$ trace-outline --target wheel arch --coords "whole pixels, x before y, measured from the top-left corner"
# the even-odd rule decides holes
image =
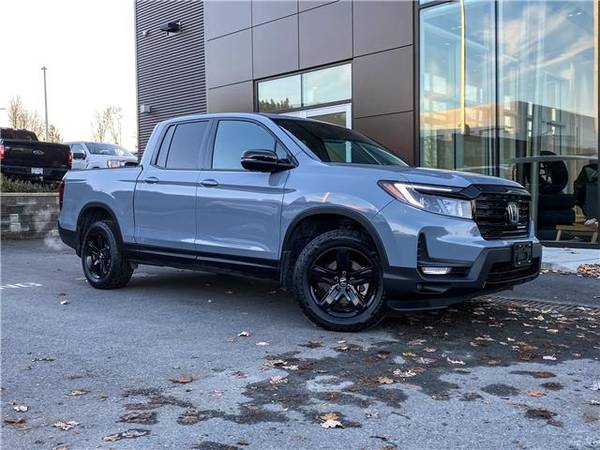
[[[329,219],[337,217],[342,220],[345,219],[356,223],[364,230],[374,243],[384,268],[388,267],[388,260],[386,251],[382,241],[377,231],[374,226],[367,217],[352,209],[338,206],[322,206],[308,209],[296,216],[290,223],[286,229],[281,248],[280,257],[280,268],[281,266],[280,280],[284,286],[288,286],[288,266],[290,262],[290,254],[293,247],[293,237],[300,227],[306,220],[315,219],[321,217]]]
[[[123,241],[121,231],[117,217],[112,208],[105,203],[97,202],[88,202],[81,210],[77,218],[76,235],[76,244],[77,246],[76,251],[79,256],[81,248],[81,240],[82,240],[85,227],[90,225],[92,223],[85,223],[90,221],[95,217],[101,218],[104,217],[109,218],[116,226],[117,237],[122,243]]]

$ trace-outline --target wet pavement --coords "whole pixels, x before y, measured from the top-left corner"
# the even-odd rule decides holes
[[[208,449],[355,448],[374,449],[423,448],[600,448],[600,335],[599,280],[579,278],[573,275],[544,274],[535,282],[502,294],[503,300],[481,299],[439,312],[402,315],[363,333],[335,333],[316,328],[302,316],[292,297],[272,283],[161,268],[140,267],[125,290],[95,291],[84,282],[78,261],[71,251],[56,244],[38,242],[3,242],[1,308],[2,366],[2,448],[191,448]],[[569,305],[512,302],[505,298],[540,299]]]

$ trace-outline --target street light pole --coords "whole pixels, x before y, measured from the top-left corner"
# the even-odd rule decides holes
[[[41,69],[43,72],[44,95],[45,119],[45,140],[48,141],[49,139],[48,116],[47,97],[46,75],[46,73],[47,67],[43,66]]]

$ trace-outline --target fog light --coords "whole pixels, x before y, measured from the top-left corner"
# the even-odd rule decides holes
[[[450,273],[452,269],[450,268],[452,267],[421,267],[421,270],[424,274],[429,275],[446,275]]]

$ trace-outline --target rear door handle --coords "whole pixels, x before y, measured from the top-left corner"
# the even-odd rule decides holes
[[[150,177],[146,177],[144,180],[145,183],[151,184],[155,184],[159,182],[159,180],[157,177],[151,176]]]
[[[215,187],[219,185],[219,184],[216,180],[212,179],[201,180],[200,184],[205,187]]]

